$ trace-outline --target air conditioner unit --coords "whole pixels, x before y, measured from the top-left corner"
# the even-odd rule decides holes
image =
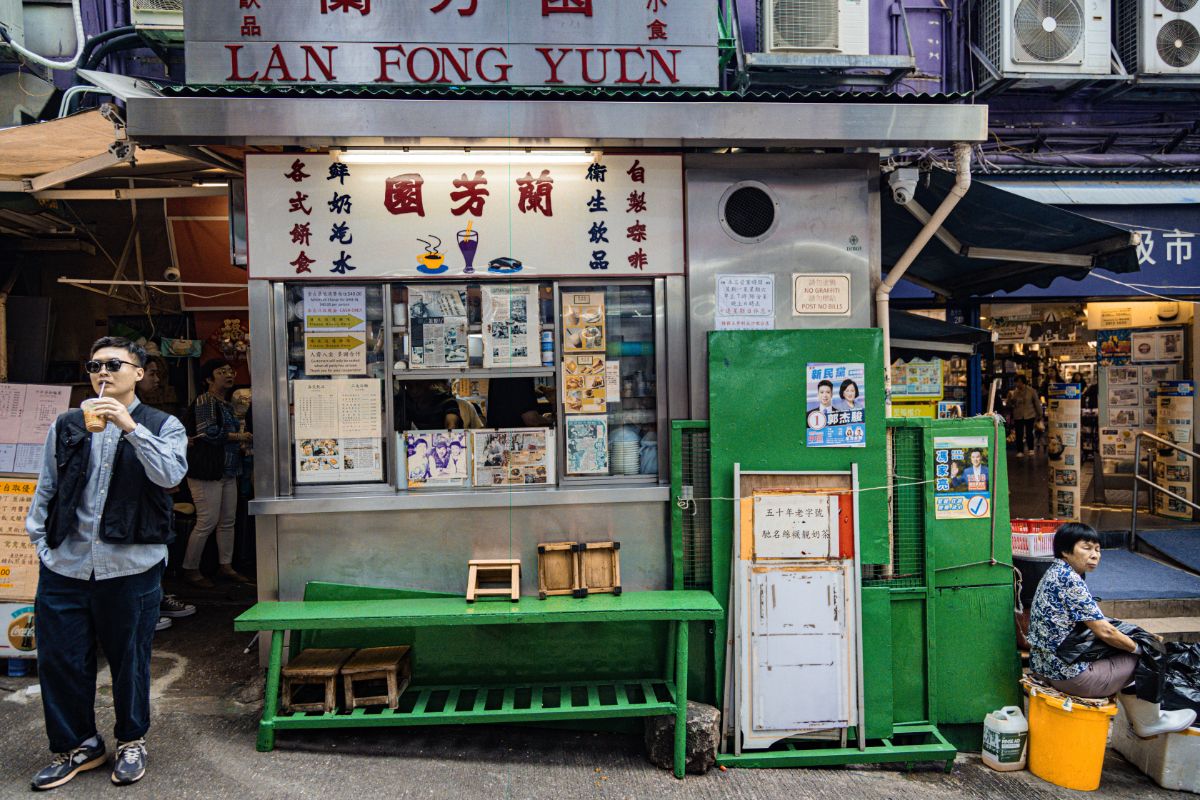
[[[869,31],[869,0],[760,0],[757,10],[757,26],[760,51],[771,53],[825,53],[847,55],[866,55],[870,54]]]
[[[1110,0],[983,0],[980,4],[979,30],[981,50],[1000,73],[1036,73],[1070,75],[1108,75],[1111,71],[1110,44]]]
[[[24,46],[25,42],[23,7],[23,0],[0,0],[0,24],[6,29],[8,37],[17,44]],[[3,39],[0,39],[0,60],[17,60],[16,52],[5,45]]]
[[[1118,0],[1117,8],[1116,41],[1118,53],[1127,70],[1149,75],[1200,75],[1200,0]]]
[[[135,29],[145,37],[171,44],[181,44],[183,40],[184,21],[183,0],[131,0],[130,4],[131,22]]]

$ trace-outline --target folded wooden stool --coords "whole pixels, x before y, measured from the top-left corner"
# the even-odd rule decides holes
[[[355,649],[328,649],[315,648],[304,650],[282,669],[282,706],[284,712],[297,711],[323,711],[331,714],[337,705],[337,678],[342,665],[355,654]],[[292,703],[293,686],[324,684],[324,702]]]
[[[348,709],[366,706],[385,705],[394,710],[398,707],[399,697],[408,686],[411,678],[410,646],[361,648],[341,667],[346,705]],[[386,684],[386,695],[355,697],[354,683],[369,680],[384,680]]]

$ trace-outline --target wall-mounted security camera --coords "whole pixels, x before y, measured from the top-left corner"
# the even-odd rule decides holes
[[[914,198],[920,174],[919,168],[897,168],[889,174],[888,182],[893,194],[894,201],[899,205],[906,205]]]
[[[171,282],[177,282],[181,280],[181,272],[177,266],[172,265],[165,269],[163,275],[164,280]]]

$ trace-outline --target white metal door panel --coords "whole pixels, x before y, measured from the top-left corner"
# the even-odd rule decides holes
[[[755,634],[762,635],[813,634],[843,634],[846,628],[845,591],[845,577],[843,568],[796,571],[795,568],[755,574],[758,613],[753,628]]]
[[[844,569],[798,570],[790,567],[752,574],[754,618],[751,622],[751,672],[752,700],[751,727],[754,731],[811,729],[817,727],[843,727],[848,724],[847,663],[849,656],[845,634]]]
[[[846,643],[843,637],[832,635],[784,635],[760,637],[755,642],[755,663],[752,678],[753,695],[752,728],[756,731],[785,731],[835,727],[845,727],[848,723],[848,693],[846,689]]]

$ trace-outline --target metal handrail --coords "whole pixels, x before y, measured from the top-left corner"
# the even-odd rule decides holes
[[[1172,450],[1178,450],[1196,459],[1200,459],[1200,453],[1195,452],[1168,440],[1145,431],[1138,431],[1135,435],[1134,481],[1130,533],[1130,549],[1135,551],[1137,542],[1138,482],[1144,483],[1152,488],[1148,494],[1153,512],[1154,490],[1159,491],[1186,504],[1195,510],[1200,510],[1200,505],[1161,486],[1150,479],[1142,477],[1140,473],[1141,457],[1141,439],[1145,438],[1166,446]]]

